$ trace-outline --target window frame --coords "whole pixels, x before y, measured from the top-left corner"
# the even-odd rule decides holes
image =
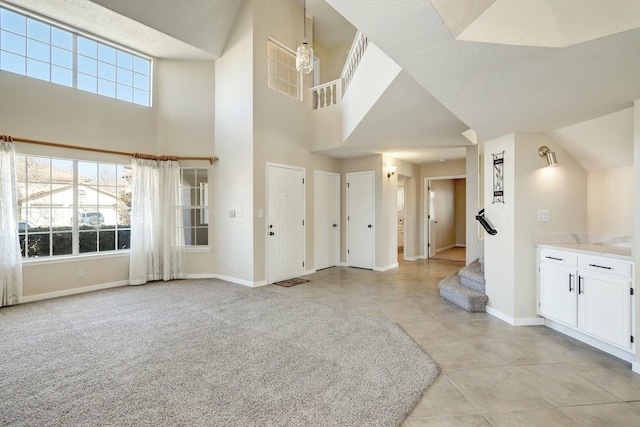
[[[296,69],[295,63],[296,55],[294,51],[283,44],[268,36],[267,45],[267,87],[296,100],[303,101],[303,80],[302,76]],[[293,85],[291,75],[295,75],[296,96],[291,95],[291,86]],[[288,60],[286,64],[278,58],[281,52],[287,56]],[[286,69],[287,75],[287,79],[280,77],[281,69]],[[281,83],[287,84],[287,91],[281,90]],[[271,56],[271,45],[275,49],[276,57]]]
[[[24,35],[7,30],[0,19],[0,31],[24,38],[24,53],[15,53],[0,46],[0,56],[5,54],[22,57],[24,61],[24,68],[23,72],[2,68],[0,71],[7,72],[80,90],[148,108],[153,107],[153,79],[154,59],[149,56],[128,47],[120,45],[114,42],[18,7],[0,1],[0,10],[5,10],[22,16],[25,20],[25,31]],[[131,71],[133,75],[131,85],[119,84],[117,77],[118,68],[117,64],[109,64],[114,66],[116,75],[113,81],[99,77],[98,60],[98,52],[101,46],[115,50],[116,59],[119,53],[133,56],[134,64],[136,58],[144,61],[148,66],[148,74],[136,73],[132,64]],[[96,43],[96,64],[95,77],[80,70],[80,63],[85,56],[79,52],[79,40],[86,40]],[[49,27],[49,40],[48,44],[33,38],[28,35],[29,20],[45,25]],[[32,58],[29,54],[27,46],[30,40],[34,40],[34,44],[46,44],[49,50],[48,55],[48,62]],[[68,33],[71,37],[71,49],[61,47],[54,43],[52,35],[53,29]],[[71,68],[64,67],[54,61],[53,57],[55,49],[70,52],[71,56]],[[28,67],[29,62],[38,62],[48,68],[48,79],[29,74]],[[70,80],[65,83],[60,82],[58,78],[54,79],[54,69],[63,69],[71,72]],[[102,93],[99,86],[100,80],[114,85],[114,96]],[[81,87],[84,78],[95,79],[95,90],[89,90]],[[118,96],[117,89],[120,86],[131,89],[131,99],[123,99],[125,96]],[[136,87],[136,74],[148,80],[146,88]],[[143,91],[146,96],[146,102],[139,102]],[[139,96],[136,102],[136,92]]]
[[[183,215],[183,223],[186,209],[194,212],[199,211],[197,215],[191,217],[197,221],[196,225],[183,225],[185,239],[184,244],[185,251],[208,251],[210,247],[209,233],[212,223],[209,221],[210,203],[209,193],[210,189],[209,183],[210,173],[210,168],[206,167],[184,166],[180,166],[180,203],[178,207],[179,215]],[[194,196],[201,203],[197,204],[183,204],[183,196],[185,190],[189,190],[190,198]],[[195,172],[195,178],[194,185],[186,186],[184,177],[187,170]],[[197,230],[206,230],[207,241],[206,244],[197,244]],[[196,243],[186,243],[191,239],[187,234],[187,230],[194,230],[193,238]],[[198,174],[204,172],[206,177],[206,182],[197,179]]]
[[[26,222],[24,229],[19,229],[21,250],[23,245],[29,245],[29,235],[47,235],[48,254],[29,256],[27,248],[22,259],[23,263],[57,262],[63,260],[74,260],[86,257],[112,257],[130,253],[130,247],[118,248],[121,232],[129,235],[123,242],[130,241],[132,224],[119,224],[121,206],[119,200],[121,189],[131,191],[130,183],[126,185],[121,183],[126,178],[118,175],[131,168],[130,164],[114,161],[92,160],[26,153],[16,153],[16,166],[24,169],[24,175],[18,170],[18,188],[24,192],[24,205],[18,206],[19,222]],[[30,185],[42,185],[49,190],[33,193],[38,197],[49,192],[49,203],[35,209],[49,209],[48,225],[35,225],[32,221],[31,211],[34,207],[30,202]],[[103,226],[99,223],[86,230],[89,225],[79,223],[80,212],[98,210],[102,218],[108,212],[107,207],[113,210],[114,222]],[[71,249],[69,253],[55,254],[55,233],[71,234]],[[46,163],[44,175],[49,174],[46,180],[42,177],[30,179],[29,172],[29,159],[43,159]],[[113,196],[114,202],[105,205],[104,212],[100,211],[100,188],[114,188],[116,192]],[[70,167],[62,172],[72,173],[72,178],[64,183],[54,173],[56,161],[70,163]],[[95,165],[96,177],[92,182],[82,180],[79,164]],[[71,197],[65,205],[54,201],[54,186],[65,187],[64,191],[71,191]],[[80,199],[80,192],[90,189],[96,193],[96,203],[82,206]],[[89,245],[91,240],[91,234],[95,234],[95,250],[82,252],[80,236],[84,233],[89,237]],[[113,184],[101,184],[101,167],[114,167]],[[114,249],[100,249],[100,233],[112,233]],[[61,209],[70,215],[70,229],[56,230],[56,228],[65,228],[66,216],[54,218],[54,209]],[[39,228],[48,228],[48,231],[29,232],[29,228],[34,227]]]

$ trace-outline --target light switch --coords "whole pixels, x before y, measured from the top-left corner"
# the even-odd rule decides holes
[[[236,211],[234,210],[229,210],[228,213],[229,211],[229,215],[227,216],[231,217],[235,217],[236,215]]]
[[[243,218],[243,211],[240,210],[236,210],[235,213],[235,217],[238,218]]]
[[[537,213],[539,222],[548,222],[549,220],[549,211],[547,210],[538,210]]]

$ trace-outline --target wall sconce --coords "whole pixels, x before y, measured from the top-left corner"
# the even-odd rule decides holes
[[[387,176],[389,178],[395,174],[397,167],[392,165],[388,167]]]
[[[555,153],[555,152],[550,151],[549,147],[545,146],[541,146],[538,150],[538,153],[540,157],[546,157],[547,162],[549,166],[553,166],[557,164],[557,159]]]

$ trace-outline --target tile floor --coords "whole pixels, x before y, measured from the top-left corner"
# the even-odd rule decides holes
[[[305,277],[312,281],[290,288],[271,285],[265,288],[276,292],[394,321],[408,333],[440,366],[442,373],[405,421],[404,426],[623,426],[640,426],[640,375],[633,373],[629,364],[545,327],[513,327],[485,313],[468,313],[441,300],[438,295],[437,282],[461,267],[460,263],[448,261],[421,260],[414,262],[402,262],[400,267],[383,273],[342,267],[330,268]]]

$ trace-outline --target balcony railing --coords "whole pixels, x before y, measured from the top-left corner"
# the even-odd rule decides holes
[[[357,69],[361,59],[368,45],[369,39],[358,30],[353,42],[340,78],[336,80],[311,88],[314,102],[313,103],[314,109],[322,109],[339,103],[354,75]]]
[[[313,95],[314,105],[314,109],[321,109],[338,103],[342,95],[341,86],[342,86],[341,78],[333,81],[311,88]]]

